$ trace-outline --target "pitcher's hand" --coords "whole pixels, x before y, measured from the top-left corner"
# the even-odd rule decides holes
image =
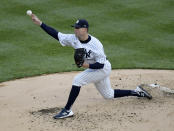
[[[84,62],[82,66],[84,68],[89,68],[89,64],[85,62]]]
[[[32,14],[31,17],[33,22],[38,25],[40,26],[42,23],[42,21],[34,14]]]

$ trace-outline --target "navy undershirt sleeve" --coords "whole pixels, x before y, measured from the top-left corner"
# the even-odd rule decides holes
[[[59,40],[58,37],[58,31],[57,31],[51,27],[47,26],[46,24],[42,23],[40,26],[42,29],[54,38],[58,40]]]
[[[98,62],[97,62],[93,64],[89,64],[89,68],[92,69],[102,69],[104,66],[105,65]]]

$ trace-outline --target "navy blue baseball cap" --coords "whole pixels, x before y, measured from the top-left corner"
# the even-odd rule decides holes
[[[87,20],[83,19],[78,19],[80,20],[77,20],[75,24],[71,26],[78,29],[79,28],[89,28],[89,24],[88,24]]]

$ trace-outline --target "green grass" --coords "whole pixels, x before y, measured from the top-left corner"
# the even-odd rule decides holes
[[[73,64],[73,49],[69,47],[63,47],[55,40],[49,36],[41,29],[32,23],[31,19],[25,14],[26,10],[31,9],[42,21],[64,33],[73,33],[73,30],[70,26],[79,18],[84,18],[88,20],[90,25],[90,34],[98,38],[103,44],[107,55],[112,64],[112,69],[130,69],[134,68],[157,69],[174,69],[174,19],[173,15],[174,9],[174,0],[153,0],[155,1],[147,0],[108,0],[110,1],[102,0],[86,0],[88,1],[76,0],[73,1],[67,0],[62,1],[58,0],[37,0],[33,1],[29,0],[12,0],[14,1],[6,0],[1,0],[0,9],[0,82],[25,77],[58,72],[78,70]]]

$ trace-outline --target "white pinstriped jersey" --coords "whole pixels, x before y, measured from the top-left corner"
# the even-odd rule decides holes
[[[93,64],[97,62],[104,65],[102,68],[96,69],[87,68],[74,77],[74,79],[72,83],[72,85],[80,87],[86,85],[90,83],[93,83],[102,96],[107,99],[114,98],[114,91],[111,87],[109,76],[111,71],[111,66],[110,62],[106,59],[106,55],[105,55],[103,46],[100,41],[96,38],[90,35],[90,37],[85,41],[86,43],[79,41],[75,34],[65,34],[56,31],[50,27],[49,27],[43,23],[42,22],[41,26],[47,33],[59,41],[62,46],[70,46],[74,48],[75,49],[80,48],[84,48],[86,49],[86,53],[85,62],[89,64]]]
[[[106,56],[104,52],[103,46],[100,41],[96,38],[90,35],[91,36],[91,40],[87,43],[81,43],[75,35],[76,34],[64,34],[60,32],[58,34],[59,41],[62,46],[70,46],[74,48],[74,49],[81,48],[85,48],[87,52],[86,54],[85,61],[86,62],[90,64],[93,64],[97,62],[98,62],[105,65],[104,66],[102,69],[91,69],[89,68],[78,74],[74,79],[72,83],[72,85],[78,86],[80,87],[88,84],[89,83],[94,83],[94,84],[103,97],[107,99],[108,98],[114,98],[114,91],[111,87],[110,82],[109,75],[111,71],[111,66],[110,62],[106,59]]]
[[[87,52],[86,54],[85,61],[90,64],[94,64],[94,63],[98,62],[102,64],[105,64],[106,60],[106,56],[104,52],[103,46],[100,41],[96,38],[90,35],[91,36],[91,40],[87,43],[81,43],[75,35],[76,34],[64,34],[60,32],[58,34],[59,41],[62,46],[70,46],[74,48],[74,49],[81,48],[85,48]]]

